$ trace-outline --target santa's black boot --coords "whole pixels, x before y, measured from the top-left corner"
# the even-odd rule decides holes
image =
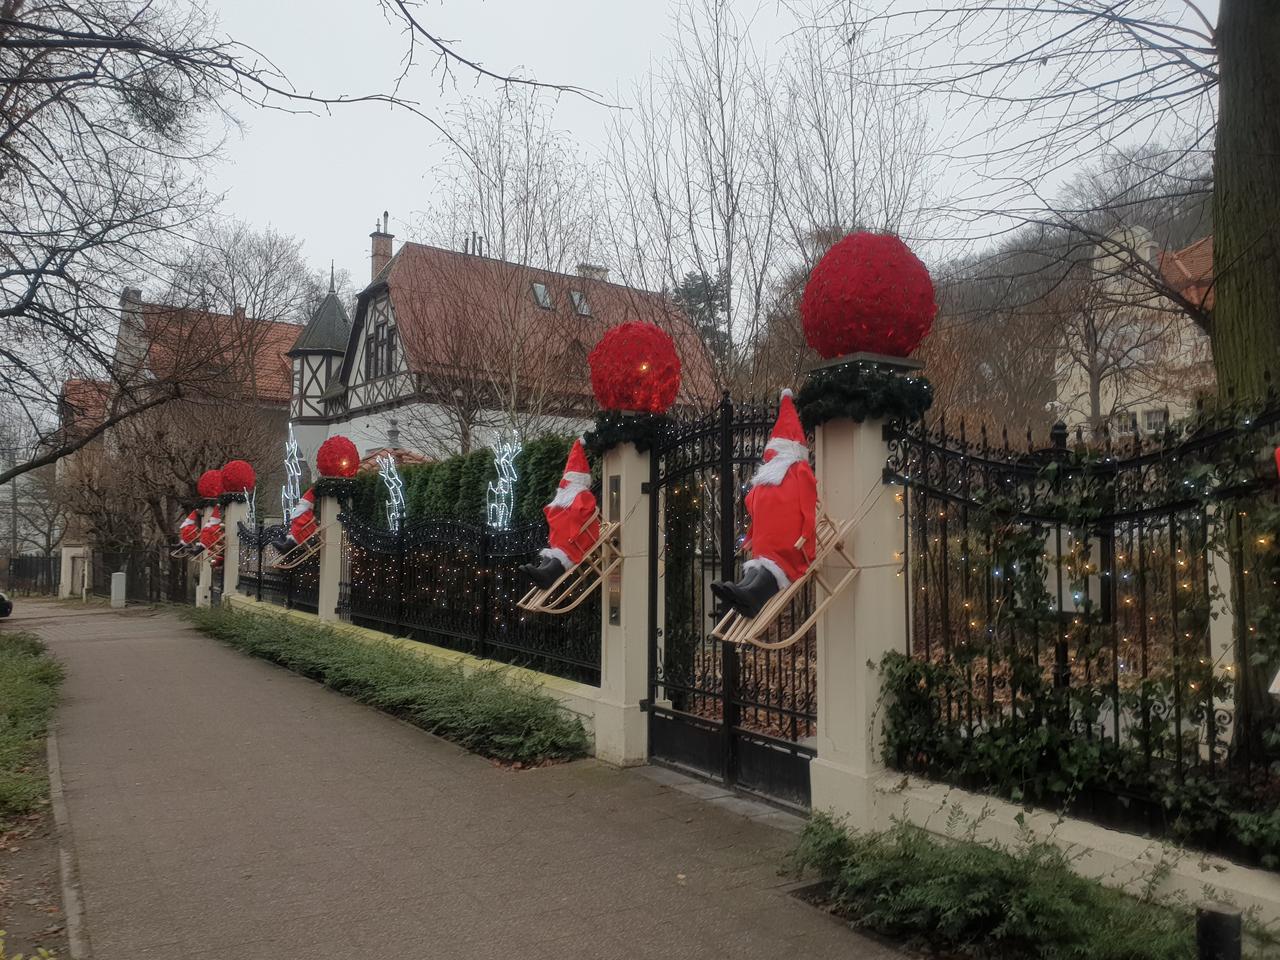
[[[283,536],[270,541],[269,545],[281,554],[285,554],[295,546],[295,543],[291,537]]]
[[[528,563],[520,566],[519,570],[524,574],[540,589],[549,589],[566,570],[560,560],[547,556],[541,556],[537,563]]]
[[[767,569],[761,566],[749,568],[742,580],[736,582],[716,581],[711,584],[712,593],[724,603],[730,606],[744,617],[755,618],[768,600],[778,592],[779,586],[773,574]]]

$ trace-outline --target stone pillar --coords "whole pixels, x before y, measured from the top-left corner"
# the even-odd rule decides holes
[[[70,598],[80,596],[82,591],[85,566],[88,558],[86,546],[81,545],[76,546],[63,546],[60,551],[60,565],[58,598]],[[76,564],[77,559],[82,562]]]
[[[342,529],[337,520],[341,507],[338,498],[330,496],[317,496],[314,506],[317,522],[323,530],[323,542],[320,549],[318,606],[318,614],[321,620],[332,621],[339,619],[338,610],[340,596],[342,535]]]
[[[845,546],[861,572],[820,618],[817,626],[818,714],[815,758],[811,763],[812,807],[847,817],[851,828],[876,827],[872,784],[884,768],[880,758],[881,725],[879,661],[888,650],[906,650],[907,629],[903,580],[899,576],[903,534],[899,489],[882,481],[888,451],[882,436],[883,421],[834,420],[817,428],[815,446],[818,487],[826,513],[838,524],[852,517],[862,517]],[[823,578],[834,585],[848,567],[837,554],[825,563]]]
[[[239,523],[248,521],[249,511],[247,503],[233,502],[223,508],[223,515],[225,538],[223,576],[223,597],[237,593],[238,588],[241,546],[239,535]]]
[[[649,494],[643,491],[650,475],[650,453],[639,453],[631,443],[621,443],[604,456],[602,513],[606,521],[620,521],[619,548],[624,558],[621,568],[604,582],[601,616],[602,651],[601,658],[601,699],[594,715],[596,757],[617,765],[635,765],[648,761],[648,722],[639,705],[648,696],[649,632]]]
[[[211,607],[211,596],[213,577],[213,571],[207,556],[207,551],[202,551],[198,559],[198,576],[195,605],[197,607]],[[202,530],[205,520],[212,514],[213,507],[208,506],[200,508],[200,522]]]

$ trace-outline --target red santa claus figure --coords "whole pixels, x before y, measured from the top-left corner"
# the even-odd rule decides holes
[[[290,523],[287,533],[273,541],[272,545],[280,552],[284,553],[309,539],[317,530],[314,508],[314,488],[309,488],[302,494],[290,512]]]
[[[744,563],[742,578],[736,582],[713,582],[710,587],[716,597],[746,617],[755,617],[770,598],[804,575],[815,555],[817,492],[816,478],[809,463],[809,449],[789,390],[783,390],[778,416],[760,466],[753,477],[745,500],[750,522],[744,547],[750,550],[751,558]]]
[[[183,519],[180,525],[179,532],[181,543],[191,554],[198,554],[203,548],[199,541],[200,525],[198,511],[194,510]]]
[[[220,507],[215,506],[200,528],[199,539],[202,549],[212,554],[211,564],[216,567],[221,565],[222,557],[219,542],[222,538],[223,526],[221,511]]]
[[[544,509],[549,529],[548,546],[541,551],[538,562],[521,565],[520,570],[541,589],[547,589],[568,570],[576,566],[599,537],[600,528],[597,499],[590,489],[590,470],[581,439],[577,439],[570,451],[557,492]]]

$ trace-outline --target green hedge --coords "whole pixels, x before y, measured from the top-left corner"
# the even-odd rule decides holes
[[[533,683],[514,679],[510,672],[499,669],[479,670],[466,675],[459,665],[441,665],[386,641],[363,642],[329,628],[306,624],[285,616],[218,608],[188,609],[187,616],[200,630],[246,653],[283,665],[357,700],[394,715],[489,758],[524,764],[582,757],[589,743],[581,721]]]
[[[58,691],[63,675],[61,665],[47,654],[39,638],[29,633],[2,633],[0,637],[0,829],[7,819],[29,813],[48,796],[48,778],[38,761],[44,751],[44,741],[49,719],[57,703]]]
[[[497,479],[493,450],[481,449],[433,464],[409,465],[399,468],[405,487],[407,516],[410,521],[425,519],[454,519],[474,524],[485,523],[488,486]],[[550,500],[559,483],[573,439],[550,435],[529,441],[515,460],[518,478],[513,523],[520,524],[535,522],[541,518],[543,505]],[[352,507],[355,515],[367,522],[385,525],[386,490],[378,473],[371,471],[357,475]]]

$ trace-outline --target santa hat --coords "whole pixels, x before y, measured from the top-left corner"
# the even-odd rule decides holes
[[[295,518],[312,510],[314,506],[314,488],[308,488],[301,496],[295,504],[290,517]]]
[[[562,487],[571,485],[590,486],[590,466],[586,456],[581,437],[574,442],[566,462],[561,482]]]
[[[795,407],[790,389],[784,389],[781,394],[781,399],[779,412],[765,450],[773,450],[775,455],[790,459],[808,459],[809,451],[804,431]]]

